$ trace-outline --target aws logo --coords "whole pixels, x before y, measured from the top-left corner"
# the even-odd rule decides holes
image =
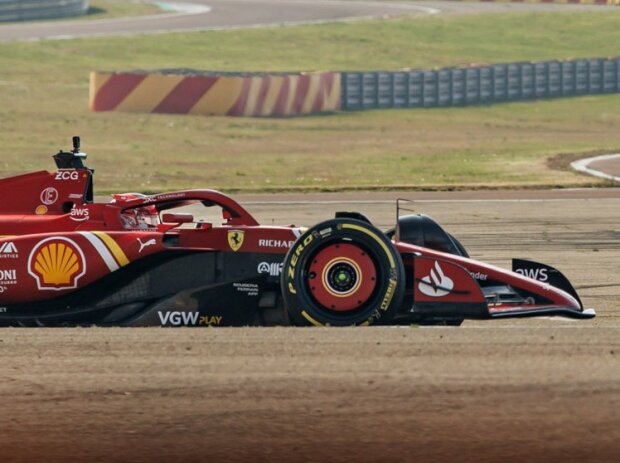
[[[85,208],[75,207],[71,210],[70,215],[70,219],[74,221],[80,222],[89,220],[90,218],[89,212],[90,212],[88,208]]]
[[[544,268],[519,268],[514,270],[520,274],[529,278],[537,280],[542,282],[546,282],[549,280],[548,269]]]
[[[41,241],[31,251],[28,261],[28,272],[36,281],[39,290],[53,290],[57,291],[77,288],[79,279],[86,273],[86,262],[82,249],[73,241],[64,237],[52,237]]]

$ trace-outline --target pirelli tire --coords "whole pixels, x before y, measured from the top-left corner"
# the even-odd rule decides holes
[[[348,326],[378,324],[389,324],[402,302],[405,289],[405,273],[401,257],[385,234],[367,222],[348,218],[340,218],[323,222],[307,230],[290,249],[284,260],[281,281],[283,297],[291,322],[296,325],[335,326]]]

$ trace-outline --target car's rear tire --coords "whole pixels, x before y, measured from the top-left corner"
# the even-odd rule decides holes
[[[307,230],[290,249],[284,261],[281,279],[283,297],[291,320],[295,325],[338,326],[389,324],[402,301],[405,288],[405,277],[402,259],[388,238],[380,231],[368,223],[358,220],[347,218],[325,221]]]

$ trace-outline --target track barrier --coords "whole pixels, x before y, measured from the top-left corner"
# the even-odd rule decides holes
[[[351,111],[374,109],[452,107],[616,93],[620,93],[620,58],[598,58],[563,61],[526,62],[428,70],[411,70],[392,72],[325,72],[294,74],[255,74],[213,73],[185,70],[115,73],[91,72],[90,106],[93,111],[116,111],[158,113],[273,117],[305,115],[342,110]]]
[[[418,108],[463,106],[570,97],[614,93],[620,92],[620,58],[597,58],[563,61],[527,62],[429,70],[417,70],[393,72],[366,72],[342,73],[342,110],[359,110],[385,108]]]
[[[94,111],[110,111],[237,116],[293,116],[340,110],[341,97],[340,73],[324,72],[301,74],[264,74],[200,73],[193,71],[170,71],[114,73],[91,72],[90,97],[90,108]]]
[[[0,0],[0,22],[20,21],[57,18],[82,15],[86,13],[88,9],[88,0]]]

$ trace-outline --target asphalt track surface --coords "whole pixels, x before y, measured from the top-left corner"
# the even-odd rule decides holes
[[[465,322],[461,328],[289,328],[125,329],[109,328],[49,329],[8,329],[0,331],[0,394],[4,400],[0,417],[0,461],[5,462],[236,462],[309,461],[368,462],[612,462],[620,460],[620,217],[619,189],[537,192],[391,193],[356,195],[243,196],[239,199],[263,222],[307,224],[330,217],[336,210],[360,210],[385,229],[394,223],[394,198],[413,199],[412,208],[433,215],[461,240],[474,257],[507,267],[512,256],[538,259],[558,267],[574,282],[586,305],[599,311],[595,320],[533,319]]]
[[[612,159],[603,160],[592,163],[589,167],[595,169],[599,171],[605,172],[615,177],[620,178],[620,163],[616,157]]]
[[[587,168],[592,172],[589,173],[599,176],[603,176],[608,179],[612,180],[616,182],[620,182],[620,154],[606,156],[606,159],[599,158],[587,164]]]
[[[340,0],[194,0],[185,3],[208,5],[211,11],[196,14],[192,13],[165,14],[140,17],[102,20],[37,22],[0,25],[0,41],[55,39],[113,35],[126,35],[180,31],[212,30],[316,23],[321,22],[356,20],[390,16],[446,14],[465,14],[493,12],[542,11],[607,11],[620,14],[620,9],[616,7],[589,5],[570,5],[450,2],[441,1],[403,2]]]

